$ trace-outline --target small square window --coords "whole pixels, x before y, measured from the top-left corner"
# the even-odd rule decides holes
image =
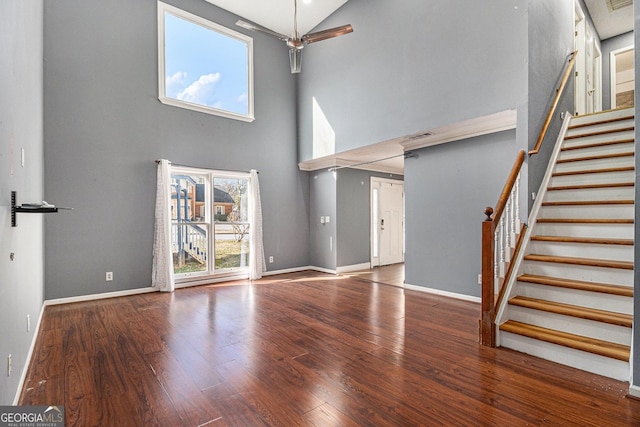
[[[202,112],[245,121],[253,121],[253,43],[252,38],[164,3],[158,1],[159,98],[162,103]]]

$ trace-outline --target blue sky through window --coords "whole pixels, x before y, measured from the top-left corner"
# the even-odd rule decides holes
[[[164,30],[165,34],[165,93],[167,97],[243,115],[249,115],[249,103],[248,96],[249,90],[248,47],[245,42],[165,12]]]

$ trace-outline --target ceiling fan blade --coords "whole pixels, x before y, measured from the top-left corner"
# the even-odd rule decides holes
[[[301,60],[302,50],[294,48],[290,48],[289,51],[290,61],[291,73],[297,74],[296,73],[301,73]]]
[[[302,40],[307,43],[312,43],[343,35],[353,32],[353,27],[349,24],[350,25],[346,25],[312,33],[307,34],[302,36]]]
[[[236,25],[249,30],[261,32],[284,41],[288,41],[288,37],[282,34],[273,31],[261,26],[240,20],[236,21]]]

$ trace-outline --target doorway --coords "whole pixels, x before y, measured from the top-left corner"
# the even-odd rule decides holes
[[[611,98],[611,109],[619,108],[632,107],[634,104],[635,81],[634,50],[634,46],[630,46],[610,52]]]
[[[371,182],[371,267],[395,264],[404,262],[404,181],[372,177]]]

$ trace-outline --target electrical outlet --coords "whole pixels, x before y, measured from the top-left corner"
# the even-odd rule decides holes
[[[269,256],[269,263],[273,263],[274,262],[274,258],[273,256]]]
[[[113,272],[106,272],[106,276],[105,280],[108,281],[112,281],[113,279]]]
[[[7,376],[10,376],[12,372],[12,358],[11,354],[8,355],[7,364]]]
[[[482,285],[482,274],[478,274],[478,284],[481,285]]]

